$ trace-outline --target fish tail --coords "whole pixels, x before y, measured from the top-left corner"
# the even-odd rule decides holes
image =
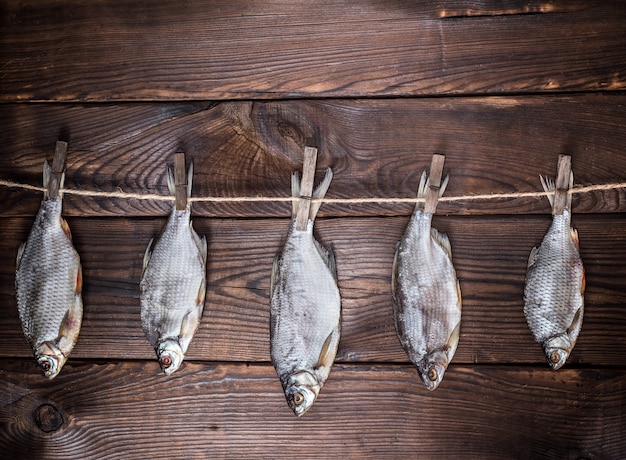
[[[543,188],[546,193],[548,193],[547,197],[551,206],[554,206],[554,194],[551,192],[555,192],[556,188],[556,186],[554,180],[546,176],[540,175],[540,180]]]
[[[44,199],[50,198],[49,193],[49,186],[52,174],[52,169],[47,160],[44,160],[43,173],[43,179],[44,195]],[[61,175],[59,187],[59,195],[61,194],[60,189],[61,191],[64,185],[65,175],[65,170]]]
[[[420,181],[418,188],[417,198],[425,200],[430,185],[430,181],[427,175],[426,171],[423,171],[421,176]],[[443,179],[439,188],[439,191],[438,195],[440,199],[443,196],[449,180],[449,173]],[[425,201],[418,201],[416,204],[415,210],[418,211],[424,210],[425,205]]]
[[[168,165],[167,172],[167,182],[168,188],[170,195],[175,196],[175,180],[173,172],[169,166]]]
[[[176,194],[176,186],[174,174],[169,166],[167,169],[167,180],[168,188],[170,195],[175,196]],[[186,192],[187,198],[191,197],[192,186],[193,172],[193,163],[191,163],[188,169],[187,178],[187,188]]]
[[[421,175],[420,182],[418,187],[417,198],[420,199],[425,199],[429,185],[429,182],[426,171],[423,171]],[[422,201],[417,201],[415,209],[416,211],[425,209],[424,208],[425,203]]]
[[[292,218],[296,217],[298,212],[300,200],[300,193],[301,185],[299,173],[297,171],[292,174],[292,180],[291,184],[292,188],[292,213]],[[326,174],[323,180],[313,192],[312,199],[323,199],[329,187],[333,177],[332,169],[330,167],[326,169]],[[309,218],[314,221],[322,202],[317,201],[311,203],[309,214]]]
[[[325,177],[315,190],[314,190],[312,198],[318,200],[323,199],[331,183],[333,176],[332,168],[328,167],[326,171]],[[321,205],[321,201],[315,201],[311,203],[309,216],[312,222],[314,221],[317,214]]]
[[[292,175],[291,185],[292,193],[292,198],[294,198],[292,201],[292,218],[295,218],[297,214],[299,206],[300,188],[300,176],[298,171],[295,171]]]
[[[187,197],[190,198],[191,196],[192,187],[193,171],[193,162],[190,162],[190,165],[188,169],[187,180]]]
[[[573,171],[570,171],[569,186],[570,191],[572,189],[574,184]],[[567,200],[567,205],[568,209],[572,209],[571,205],[572,201],[572,194],[568,193]]]

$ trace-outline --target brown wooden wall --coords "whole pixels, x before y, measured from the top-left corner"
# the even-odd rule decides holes
[[[300,168],[305,144],[319,148],[318,173],[330,165],[336,173],[327,198],[412,198],[433,153],[445,154],[451,180],[445,196],[468,198],[440,203],[434,225],[449,234],[464,299],[460,345],[441,386],[434,392],[425,391],[395,335],[390,294],[390,274],[395,245],[410,218],[411,203],[324,203],[315,227],[322,243],[334,246],[343,301],[343,331],[335,366],[314,407],[299,420],[289,411],[269,356],[269,282],[272,260],[281,248],[289,223],[289,202],[204,202],[194,204],[194,226],[209,242],[208,289],[203,320],[182,369],[166,378],[141,330],[138,286],[144,249],[165,224],[169,202],[66,194],[64,208],[84,270],[84,319],[78,343],[60,375],[50,382],[40,375],[20,327],[13,288],[17,247],[27,237],[42,196],[36,191],[0,186],[0,439],[0,456],[19,459],[116,458],[494,458],[621,459],[626,455],[626,189],[618,188],[574,194],[573,212],[587,274],[586,309],[581,336],[565,368],[551,372],[528,329],[521,307],[527,256],[550,224],[548,200],[536,197],[472,200],[471,195],[539,192],[539,173],[554,176],[559,153],[571,154],[576,186],[626,182],[626,2],[610,1],[300,1],[245,2],[237,0],[200,2],[1,0],[0,5],[0,179],[40,186],[43,159],[51,157],[56,139],[69,140],[66,188],[92,191],[166,194],[165,168],[181,150],[195,163],[194,197],[287,197],[291,172]]]

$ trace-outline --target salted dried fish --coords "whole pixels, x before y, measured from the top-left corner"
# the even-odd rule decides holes
[[[79,256],[73,246],[69,226],[61,216],[62,208],[62,197],[58,190],[51,192],[50,186],[52,173],[49,164],[45,161],[43,174],[46,191],[27,241],[20,246],[17,257],[17,266],[15,282],[18,311],[24,333],[34,352],[36,360],[45,376],[51,379],[58,375],[75,345],[81,328],[83,309],[81,293],[82,289],[82,271]],[[62,189],[64,173],[59,181]]]
[[[203,311],[206,289],[206,275],[207,243],[205,237],[200,238],[192,227],[190,203],[187,203],[185,209],[180,210],[174,207],[165,228],[153,249],[150,241],[144,257],[144,266],[140,286],[141,320],[143,329],[147,339],[155,350],[162,369],[167,376],[176,371],[181,365],[190,343],[200,323]],[[175,184],[172,172],[168,169],[168,186],[171,194],[175,195]],[[187,185],[187,197],[191,196],[193,166],[189,167]]]
[[[553,215],[553,221],[540,246],[532,249],[529,259],[524,294],[524,313],[535,340],[541,345],[548,362],[552,369],[557,370],[563,366],[575,345],[582,326],[584,307],[585,274],[583,264],[579,254],[578,232],[571,226],[571,194],[562,213]],[[551,179],[540,177],[545,192],[554,192],[556,188],[555,184]],[[555,199],[553,195],[548,195],[551,206],[555,207]],[[573,186],[573,177],[571,173],[569,188]]]
[[[271,303],[271,359],[281,381],[289,407],[300,417],[311,407],[328,377],[337,351],[340,335],[340,321],[341,301],[338,287],[334,255],[332,250],[323,248],[313,236],[313,225],[320,203],[312,203],[306,229],[302,232],[296,228],[297,203],[294,199],[292,224],[281,255],[274,260],[270,291]],[[323,198],[332,180],[332,172],[329,168],[323,181],[314,192],[313,198]],[[296,172],[292,177],[292,196],[300,197],[300,184],[299,177]]]
[[[393,264],[392,281],[392,296],[396,329],[398,337],[409,358],[416,366],[421,379],[428,390],[436,389],[440,383],[458,345],[461,317],[461,292],[451,258],[451,247],[447,235],[439,232],[431,226],[433,214],[424,210],[424,203],[418,203],[402,238],[398,245]],[[426,198],[429,186],[425,171],[421,176],[418,197]],[[440,188],[440,196],[444,193],[447,182],[447,176]]]

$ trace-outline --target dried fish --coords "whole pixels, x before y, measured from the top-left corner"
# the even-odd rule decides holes
[[[548,362],[552,369],[557,370],[563,366],[575,345],[582,326],[584,306],[585,272],[579,253],[578,233],[571,225],[571,194],[562,213],[554,214],[552,223],[540,246],[532,249],[529,259],[524,294],[524,313],[534,338],[542,347]],[[540,177],[545,192],[554,192],[557,188],[551,179]],[[555,196],[548,195],[551,206],[555,207]],[[573,175],[570,173],[569,188],[573,186]]]
[[[69,226],[61,216],[62,208],[62,197],[58,190],[63,186],[64,174],[58,171],[53,173],[62,176],[57,180],[60,186],[52,189],[52,170],[46,161],[43,175],[46,192],[27,241],[21,245],[18,252],[15,284],[18,309],[23,331],[34,352],[36,360],[45,376],[51,379],[58,375],[75,345],[81,328],[83,309],[81,293],[82,289],[82,271],[79,256],[73,246]]]
[[[152,240],[145,253],[143,273],[140,285],[141,319],[144,332],[150,344],[154,347],[162,369],[167,376],[176,371],[182,363],[184,356],[201,320],[206,292],[206,275],[207,243],[205,237],[200,238],[192,227],[190,203],[181,210],[174,207],[163,232],[152,250]],[[168,186],[171,194],[175,195],[176,186],[172,172],[168,168]],[[191,196],[193,164],[188,171],[187,197]]]
[[[451,248],[447,235],[439,232],[431,226],[434,210],[424,210],[424,203],[418,203],[402,238],[398,245],[393,264],[392,281],[393,302],[396,330],[399,340],[411,360],[416,366],[421,379],[428,390],[435,390],[440,383],[458,345],[461,316],[461,292],[451,258]],[[418,197],[426,198],[429,188],[429,182],[424,171],[419,186]],[[439,196],[443,195],[447,182],[447,176],[439,190]]]
[[[273,364],[281,381],[288,404],[297,416],[301,416],[311,407],[328,377],[337,351],[340,335],[340,323],[341,303],[333,251],[322,247],[313,236],[313,225],[320,203],[312,203],[306,228],[303,232],[296,228],[298,205],[294,199],[292,223],[282,254],[274,260],[270,291],[271,303],[271,356]],[[332,180],[332,172],[329,168],[323,181],[314,192],[313,198],[323,198]],[[292,197],[300,197],[300,182],[298,174],[292,175]]]

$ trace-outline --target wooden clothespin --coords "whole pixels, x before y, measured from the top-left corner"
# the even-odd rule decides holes
[[[431,161],[428,182],[429,180],[429,186],[426,194],[424,211],[433,214],[435,213],[437,205],[440,195],[440,191],[443,172],[443,167],[445,160],[445,155],[434,154]]]
[[[68,148],[68,143],[64,141],[57,141],[55,147],[55,151],[53,159],[52,166],[50,170],[50,174],[47,193],[49,198],[57,198],[62,184]]]
[[[176,153],[174,156],[174,172],[175,194],[175,205],[177,210],[185,210],[187,206],[187,200],[188,180],[185,168],[185,153]]]
[[[299,231],[304,231],[306,230],[309,217],[315,172],[317,156],[317,149],[313,147],[305,147],[304,152],[303,169],[303,173],[300,190],[300,201],[296,218],[296,229]]]
[[[571,156],[565,155],[560,155],[558,162],[558,169],[556,183],[555,193],[552,211],[553,216],[563,214],[564,209],[568,204],[568,193],[570,188],[571,168]]]

